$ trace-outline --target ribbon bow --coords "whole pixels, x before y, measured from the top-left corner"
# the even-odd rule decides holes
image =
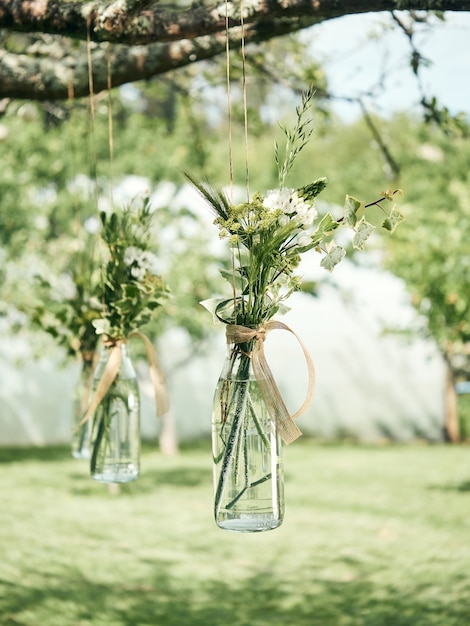
[[[110,355],[91,401],[80,424],[82,425],[92,416],[110,388],[118,373],[121,363],[121,354],[120,345],[128,341],[125,339],[114,340],[109,338],[107,342],[111,347]],[[129,336],[129,338],[139,337],[144,343],[149,366],[150,376],[154,387],[156,403],[157,415],[164,415],[169,409],[169,401],[167,385],[158,361],[157,354],[155,348],[147,336],[138,331],[133,331]]]
[[[292,329],[282,322],[272,320],[267,322],[257,329],[253,329],[240,325],[228,325],[226,331],[227,343],[239,344],[248,342],[252,339],[256,339],[251,356],[254,375],[258,383],[263,399],[266,404],[269,415],[279,430],[280,435],[285,444],[290,444],[303,434],[293,420],[305,412],[312,400],[315,387],[315,373],[312,360],[304,344]],[[264,342],[268,332],[275,329],[286,330],[294,335],[301,347],[307,364],[308,372],[308,388],[304,402],[294,415],[290,415],[278,388],[271,370],[267,362],[264,350]]]

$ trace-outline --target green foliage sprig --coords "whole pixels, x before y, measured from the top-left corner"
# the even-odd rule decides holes
[[[313,132],[313,120],[308,114],[311,103],[315,93],[315,89],[311,88],[302,94],[301,103],[296,109],[296,123],[292,131],[286,126],[281,124],[280,127],[285,134],[286,140],[284,150],[284,157],[282,160],[278,143],[276,140],[274,151],[275,160],[278,170],[279,187],[283,189],[287,177],[294,164],[296,158],[301,151],[308,143]]]
[[[233,206],[222,189],[212,186],[206,181],[200,181],[190,174],[185,175],[206,201],[213,212],[222,238],[227,238],[233,253],[233,268],[232,272],[222,271],[232,287],[233,297],[203,303],[223,323],[257,327],[286,309],[284,303],[292,293],[300,288],[301,282],[295,271],[304,253],[314,248],[323,255],[320,265],[331,272],[347,253],[334,239],[335,232],[341,225],[353,230],[353,247],[362,250],[375,227],[365,219],[365,208],[377,206],[386,213],[382,227],[392,232],[403,217],[395,205],[389,212],[382,206],[383,202],[392,200],[396,192],[392,191],[384,192],[380,199],[367,205],[351,196],[346,196],[343,218],[335,219],[330,212],[320,217],[314,201],[327,185],[326,178],[319,178],[298,189],[284,188],[284,182],[297,157],[312,135],[311,121],[306,117],[315,91],[310,90],[302,96],[301,105],[296,109],[297,121],[292,131],[282,127],[287,140],[282,160],[277,142],[275,146],[275,158],[278,168],[280,188],[263,194],[256,192],[250,201]]]
[[[74,357],[80,355],[83,360],[91,360],[99,340],[91,323],[99,317],[101,308],[100,300],[101,284],[99,268],[96,267],[95,251],[96,237],[82,231],[77,232],[75,238],[62,246],[60,261],[67,268],[57,274],[42,272],[34,276],[33,289],[27,292],[27,297],[23,294],[18,298],[16,304],[19,309],[26,314],[33,326],[42,330],[51,336],[58,345],[65,349],[67,356]],[[67,253],[64,259],[65,249]],[[53,251],[49,250],[52,256]]]
[[[103,271],[102,311],[99,319],[92,321],[97,333],[106,335],[114,339],[124,339],[133,331],[153,320],[159,308],[168,296],[169,290],[157,272],[157,258],[151,250],[152,240],[152,224],[154,217],[148,202],[139,207],[129,206],[111,213],[101,212],[100,216],[102,228],[101,237],[105,245]]]

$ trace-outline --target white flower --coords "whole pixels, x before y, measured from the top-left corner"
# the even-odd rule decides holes
[[[269,191],[265,197],[263,201],[263,205],[267,208],[271,210],[275,210],[279,209],[288,214],[292,212],[292,210],[290,207],[290,203],[292,190],[288,189],[282,189],[278,190]]]
[[[147,269],[143,267],[137,265],[133,267],[132,267],[130,272],[132,276],[133,277],[137,280],[142,280],[145,276]]]
[[[134,246],[129,246],[124,253],[124,263],[130,267],[134,262],[140,264],[140,259],[144,251],[139,249]]]
[[[316,208],[312,206],[307,211],[299,220],[303,227],[305,229],[309,228],[314,222],[318,214]]]
[[[158,266],[158,260],[155,254],[149,251],[144,251],[141,255],[139,262],[142,268],[143,266],[152,273],[156,274]]]
[[[311,241],[311,236],[305,233],[304,233],[300,235],[299,236],[297,240],[297,245],[300,247],[304,247],[310,245]]]
[[[298,196],[296,191],[291,195],[291,212],[296,214],[299,218],[305,216],[311,208],[311,204],[307,202]]]

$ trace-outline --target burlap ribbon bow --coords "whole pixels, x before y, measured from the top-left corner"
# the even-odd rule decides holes
[[[121,339],[115,340],[107,338],[103,343],[110,345],[110,354],[104,370],[91,401],[80,424],[83,424],[92,416],[109,390],[117,375],[121,364],[121,351],[120,347],[122,343],[126,343],[127,339]],[[155,394],[157,415],[164,415],[169,409],[169,397],[166,382],[159,364],[157,354],[155,348],[147,336],[138,331],[133,331],[128,338],[140,338],[144,343],[147,358],[149,365],[150,376],[153,384]]]
[[[226,331],[227,343],[239,344],[248,342],[252,339],[256,339],[251,355],[254,376],[260,388],[261,393],[271,419],[276,425],[285,444],[289,444],[302,435],[294,420],[306,411],[312,400],[315,387],[315,373],[312,360],[304,344],[292,329],[282,322],[272,320],[267,322],[257,329],[253,329],[239,325],[228,325]],[[264,348],[264,343],[267,333],[275,329],[286,330],[294,335],[301,347],[307,364],[308,372],[308,387],[305,399],[301,407],[292,416],[288,411],[266,359]]]

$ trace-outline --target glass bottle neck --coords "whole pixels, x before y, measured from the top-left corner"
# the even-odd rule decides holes
[[[119,377],[123,379],[135,378],[136,376],[132,361],[129,355],[128,350],[127,343],[123,341],[118,344],[103,345],[101,349],[99,362],[95,374],[95,378],[101,376],[110,358],[113,349],[117,346],[119,347],[121,357],[119,367]]]
[[[254,344],[254,340],[250,340],[249,342],[241,344],[227,343],[227,350],[226,357],[222,374],[223,378],[238,380],[248,380],[253,378],[252,362],[251,355]]]

